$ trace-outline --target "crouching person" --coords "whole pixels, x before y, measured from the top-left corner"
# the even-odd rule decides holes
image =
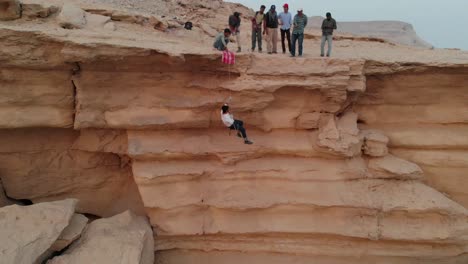
[[[214,48],[220,51],[228,50],[227,46],[229,42],[229,39],[231,35],[231,30],[227,28],[224,30],[225,31],[220,33],[216,36],[214,44],[213,43]]]
[[[238,131],[237,135],[243,138],[245,144],[253,144],[253,142],[248,139],[245,128],[243,126],[243,121],[234,119],[232,114],[229,111],[229,107],[226,103],[222,107],[221,114],[221,118],[223,122],[229,129]]]

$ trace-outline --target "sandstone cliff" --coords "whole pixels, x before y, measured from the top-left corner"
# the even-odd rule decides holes
[[[464,181],[468,172],[468,51],[420,49],[392,44],[380,39],[337,34],[333,59],[318,58],[319,36],[312,31],[307,33],[304,58],[292,59],[286,56],[248,53],[238,54],[236,66],[228,67],[220,63],[220,54],[211,48],[213,34],[225,27],[227,15],[240,8],[246,17],[251,11],[238,5],[215,1],[153,1],[171,14],[146,14],[109,5],[95,5],[94,1],[55,1],[23,0],[19,11],[9,15],[12,20],[0,21],[0,177],[9,198],[48,201],[71,197],[79,199],[77,211],[102,216],[111,216],[129,209],[149,217],[153,228],[157,263],[310,263],[312,259],[317,263],[464,263],[468,261],[468,189]],[[223,126],[219,119],[219,107],[230,95],[233,99],[232,104],[235,116],[244,120],[254,145],[246,146]],[[242,25],[242,37],[248,44],[249,23]],[[194,24],[193,31],[183,30],[182,24],[190,19]]]

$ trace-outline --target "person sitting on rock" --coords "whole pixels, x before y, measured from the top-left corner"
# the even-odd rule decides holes
[[[237,136],[243,138],[245,144],[253,144],[253,142],[248,139],[245,128],[243,126],[243,121],[234,119],[232,114],[229,112],[229,108],[228,104],[224,104],[222,107],[221,112],[221,118],[223,122],[229,129],[238,131]]]
[[[231,30],[227,28],[224,31],[224,33],[222,32],[217,35],[215,39],[215,41],[213,45],[214,47],[215,48],[220,51],[228,50],[227,46],[229,42],[229,38],[231,35]]]

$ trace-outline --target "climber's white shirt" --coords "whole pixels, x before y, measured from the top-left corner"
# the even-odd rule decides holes
[[[226,125],[227,127],[231,127],[233,125],[234,121],[233,116],[230,114],[229,113],[223,114],[223,112],[221,109],[221,118],[225,126]]]

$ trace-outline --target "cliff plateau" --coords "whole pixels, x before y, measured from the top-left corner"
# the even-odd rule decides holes
[[[76,212],[99,217],[110,217],[128,210],[149,218],[154,234],[155,263],[394,263],[468,263],[468,188],[465,181],[468,174],[468,51],[424,49],[394,44],[379,38],[337,34],[332,58],[319,58],[319,36],[312,31],[306,32],[305,56],[301,58],[245,52],[237,54],[235,66],[221,64],[220,53],[212,49],[213,36],[224,28],[229,14],[239,10],[243,13],[242,38],[246,44],[250,34],[248,18],[254,12],[240,5],[217,1],[152,1],[158,12],[89,1],[8,0],[0,2],[0,177],[7,196],[13,199],[43,202],[71,198],[77,199]],[[220,122],[220,106],[230,97],[235,117],[243,120],[254,145],[247,146]],[[194,24],[192,31],[182,28],[186,20]],[[59,258],[76,260],[74,252]]]

